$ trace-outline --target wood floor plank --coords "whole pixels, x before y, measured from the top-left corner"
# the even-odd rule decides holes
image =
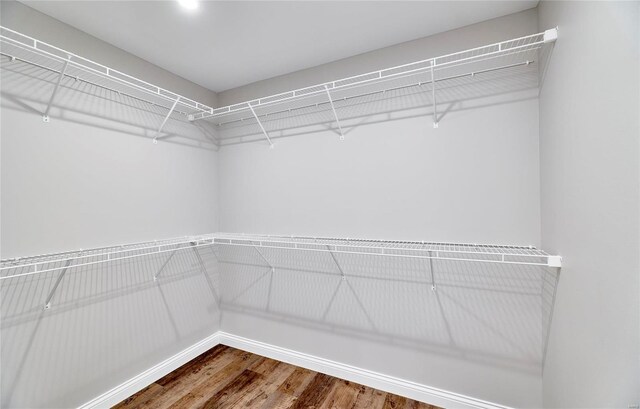
[[[153,383],[142,390],[114,406],[114,409],[123,409],[136,408],[140,407],[146,402],[152,399],[161,393],[163,389],[163,387],[157,383]]]
[[[129,409],[150,408],[154,409],[181,408],[226,409],[237,408],[260,409],[441,409],[434,406],[377,390],[358,384],[225,346],[216,346],[113,407],[117,409]]]
[[[245,394],[236,404],[237,409],[238,408],[277,407],[275,401],[283,401],[278,395],[278,388],[288,377],[295,369],[293,366],[279,362],[278,365],[272,369],[268,375],[263,374],[263,381],[252,386],[253,390]]]
[[[205,409],[221,409],[234,407],[234,403],[241,399],[243,391],[249,388],[254,384],[256,380],[264,377],[260,374],[250,370],[244,370],[228,384],[205,402],[202,408]]]
[[[224,353],[215,355],[198,370],[184,373],[182,377],[174,379],[165,385],[163,390],[160,395],[143,403],[142,406],[146,409],[164,409],[168,408],[177,401],[181,399],[190,392],[204,382],[211,376],[220,371],[226,366],[234,362],[242,352],[238,350],[228,349]]]
[[[252,364],[260,358],[259,356],[247,353],[243,353],[240,358],[233,361],[219,371],[213,373],[198,385],[172,404],[169,408],[190,408],[201,407],[209,398],[213,396]]]
[[[168,374],[155,382],[158,384],[165,387],[170,387],[172,383],[174,383],[185,377],[188,373],[196,374],[204,367],[218,356],[229,350],[229,347],[222,345],[218,345],[190,361],[186,364]]]
[[[320,407],[320,409],[353,409],[360,391],[359,385],[345,380],[339,379],[334,384],[332,389],[323,403]]]
[[[384,406],[386,395],[384,392],[361,385],[356,401],[354,405],[354,409],[380,409]]]
[[[312,380],[312,379],[318,373],[304,368],[296,367],[293,372],[278,389],[280,392],[296,397],[298,397]]]
[[[383,409],[404,409],[407,402],[406,398],[391,394],[386,394],[386,397],[384,402]]]
[[[324,374],[317,373],[313,378],[311,382],[309,383],[300,396],[291,407],[293,409],[300,409],[317,408],[323,403],[332,387],[337,380],[338,379]]]

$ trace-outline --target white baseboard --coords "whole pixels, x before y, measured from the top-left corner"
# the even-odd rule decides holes
[[[509,409],[508,407],[390,376],[280,347],[256,341],[219,331],[199,342],[121,384],[79,407],[79,409],[108,408],[136,393],[157,380],[203,353],[219,344],[225,345],[315,371],[384,391],[445,408],[478,409]]]
[[[219,332],[221,344],[236,348],[301,367],[384,391],[445,408],[456,408],[508,409],[508,407],[436,388],[348,365],[245,338],[223,332]]]
[[[102,408],[109,408],[114,405],[134,394],[176,369],[210,349],[220,344],[220,332],[216,332],[203,340],[185,349],[162,362],[154,366],[79,407],[79,409]]]

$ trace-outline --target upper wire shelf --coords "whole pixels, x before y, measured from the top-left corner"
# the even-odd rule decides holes
[[[99,248],[0,260],[0,280],[74,268],[129,259],[214,245],[277,249],[295,251],[303,251],[365,255],[372,256],[430,259],[523,265],[531,265],[551,267],[561,267],[561,257],[549,254],[532,246],[527,247],[519,246],[424,242],[420,241],[397,241],[364,239],[287,236],[252,235],[224,233],[209,234]]]
[[[472,87],[475,94],[499,92],[505,88],[504,84],[497,85],[493,83],[499,77],[513,88],[538,87],[538,69],[536,63],[540,58],[539,49],[557,40],[557,29],[551,29],[543,32],[398,66],[255,99],[195,114],[193,120],[206,119],[218,126],[220,140],[242,138],[252,135],[259,135],[271,144],[274,132],[317,123],[328,123],[344,138],[342,121],[357,117],[359,111],[353,107],[363,104],[372,105],[373,113],[389,106],[388,101],[394,98],[412,96],[412,101],[399,104],[404,108],[432,105],[434,127],[438,126],[439,116],[438,105],[454,98],[460,99],[460,87]]]
[[[5,27],[0,26],[0,54],[12,60],[18,60],[58,74],[58,80],[43,116],[45,122],[49,121],[48,114],[61,82],[64,77],[87,83],[163,108],[169,112],[159,128],[159,133],[172,113],[182,114],[188,119],[192,119],[195,114],[212,113],[213,108],[181,95],[152,84],[109,67]]]

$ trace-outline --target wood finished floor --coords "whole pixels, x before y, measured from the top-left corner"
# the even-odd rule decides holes
[[[419,402],[274,360],[222,345],[218,345],[113,407],[118,409],[131,408],[237,408],[293,409],[302,408],[327,409],[336,408],[365,409],[440,409],[434,406]]]

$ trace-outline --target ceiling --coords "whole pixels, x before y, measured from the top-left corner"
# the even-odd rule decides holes
[[[535,7],[538,0],[517,1],[389,1],[383,2],[359,1],[201,1],[196,11],[185,10],[175,1],[22,1],[27,5],[142,58],[173,73],[217,92],[373,50]]]

